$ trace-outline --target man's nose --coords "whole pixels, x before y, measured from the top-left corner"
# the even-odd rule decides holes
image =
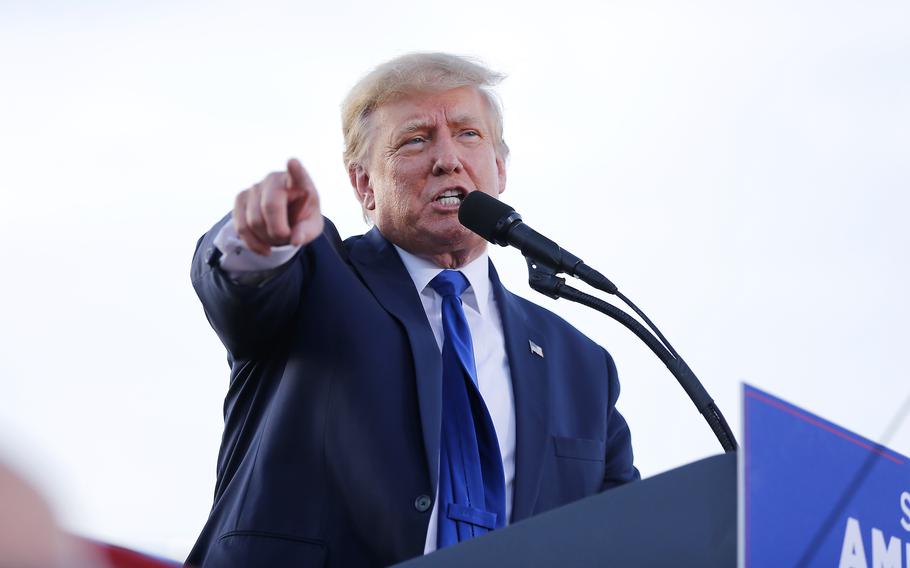
[[[434,149],[434,154],[433,175],[442,175],[454,173],[461,168],[461,164],[457,146],[450,136],[445,136],[437,139]]]

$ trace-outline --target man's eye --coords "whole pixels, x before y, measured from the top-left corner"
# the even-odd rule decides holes
[[[462,133],[462,135],[463,135],[471,137],[477,137],[481,135],[475,130],[467,130]]]
[[[405,142],[405,144],[410,145],[422,143],[427,141],[426,137],[420,136],[416,136],[409,139]]]

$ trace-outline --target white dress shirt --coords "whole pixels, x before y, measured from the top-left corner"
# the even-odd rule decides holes
[[[499,444],[503,466],[506,488],[506,523],[511,517],[515,463],[516,432],[514,398],[502,322],[489,277],[488,255],[485,250],[480,256],[460,269],[470,284],[461,297],[473,344],[479,391],[490,414]],[[266,280],[274,270],[292,258],[299,248],[291,246],[273,247],[271,256],[261,256],[249,250],[238,236],[231,220],[224,225],[213,242],[221,252],[220,266],[233,280],[245,284],[255,284]],[[396,246],[395,247],[416,288],[441,353],[444,340],[444,331],[442,321],[442,297],[427,284],[443,269]],[[436,550],[438,514],[438,486],[425,541],[425,554]]]
[[[501,318],[490,283],[489,274],[488,254],[485,250],[482,255],[460,269],[467,279],[470,285],[461,296],[463,307],[472,338],[479,391],[490,414],[500,447],[506,486],[506,510],[507,522],[511,515],[512,493],[514,476],[515,430],[514,398]],[[427,284],[443,270],[431,262],[416,256],[395,246],[417,289],[441,353],[444,340],[444,332],[442,320],[442,296]],[[425,554],[436,550],[438,511],[438,487],[425,545]]]

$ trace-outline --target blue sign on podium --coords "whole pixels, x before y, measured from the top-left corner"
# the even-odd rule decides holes
[[[781,567],[910,568],[910,459],[751,386],[744,385],[744,433],[740,469],[740,564],[748,568]]]

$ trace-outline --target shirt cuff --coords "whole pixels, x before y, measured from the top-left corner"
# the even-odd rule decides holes
[[[280,267],[292,259],[301,247],[290,244],[271,248],[271,255],[263,256],[251,251],[239,237],[231,219],[220,230],[214,240],[214,244],[222,254],[219,260],[220,266],[231,278],[235,280],[251,273],[259,273],[271,271]]]

